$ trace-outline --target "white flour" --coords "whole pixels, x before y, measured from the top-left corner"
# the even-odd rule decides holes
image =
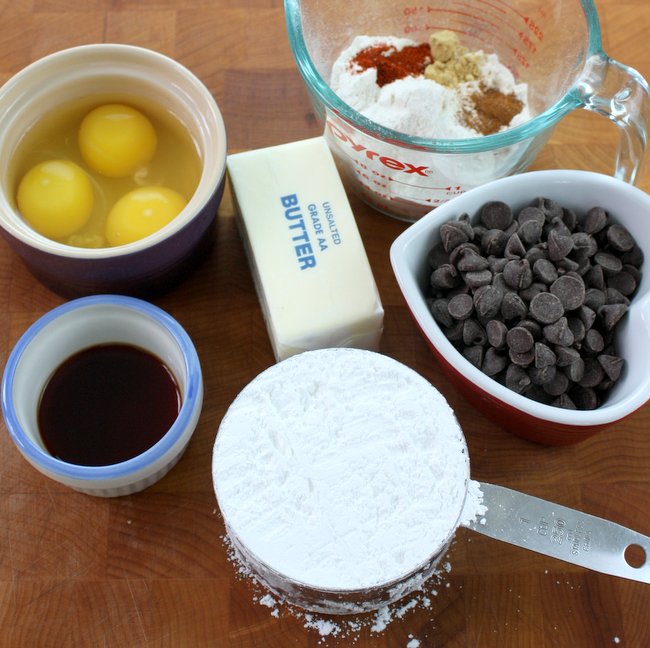
[[[361,71],[351,66],[351,61],[360,51],[376,45],[387,44],[399,50],[408,45],[417,45],[413,40],[402,38],[370,36],[361,35],[355,38],[349,47],[342,51],[332,67],[330,86],[340,98],[360,113],[379,124],[409,135],[437,139],[462,139],[480,136],[479,132],[467,126],[462,119],[462,111],[470,96],[479,90],[479,81],[462,83],[454,88],[449,88],[424,77],[406,77],[387,84],[381,87],[377,85],[377,70],[372,68]],[[512,74],[499,60],[497,54],[486,54],[481,69],[481,81],[485,86],[507,94],[512,94],[524,104],[524,109],[510,122],[510,128],[530,119],[527,100],[527,84],[517,84]]]
[[[413,370],[381,354],[354,349],[327,349],[302,353],[269,368],[249,384],[233,402],[221,424],[213,453],[213,479],[220,508],[231,537],[255,559],[288,580],[321,589],[364,589],[404,578],[443,548],[459,522],[480,513],[480,489],[476,482],[469,482],[469,463],[464,438],[452,411],[440,393]]]

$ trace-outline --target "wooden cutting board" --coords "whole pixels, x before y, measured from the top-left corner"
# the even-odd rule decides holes
[[[467,532],[459,532],[449,555],[450,571],[429,595],[430,605],[418,604],[377,633],[368,625],[347,637],[323,637],[300,616],[281,606],[277,616],[256,601],[263,592],[238,575],[223,541],[224,529],[211,488],[210,457],[217,427],[230,402],[247,382],[274,361],[242,246],[234,224],[232,200],[227,193],[219,212],[217,245],[208,259],[187,282],[155,302],[175,316],[193,337],[203,364],[206,392],[202,418],[185,456],[169,475],[145,492],[121,499],[101,500],[76,493],[41,476],[21,458],[2,425],[0,440],[0,647],[79,646],[229,648],[342,646],[379,647],[433,646],[468,647],[592,648],[618,645],[639,648],[650,645],[650,587],[589,572]],[[42,55],[76,44],[105,41],[133,43],[160,50],[191,68],[213,91],[226,119],[231,153],[317,135],[321,133],[287,44],[282,3],[277,0],[86,0],[16,0],[0,3],[0,82]],[[352,197],[352,203],[387,313],[381,351],[415,368],[443,391],[457,412],[468,439],[474,478],[504,485],[614,520],[650,536],[650,410],[647,406],[610,431],[575,447],[551,448],[534,445],[506,434],[463,401],[439,370],[408,313],[389,264],[388,247],[407,224],[381,216]],[[536,160],[534,168],[570,167],[610,173],[617,139],[616,128],[605,119],[579,109],[562,122]],[[2,364],[25,327],[63,300],[40,285],[3,242],[0,246],[0,360]],[[606,52],[650,77],[650,4],[645,0],[597,0]],[[650,190],[650,173],[640,177],[640,187]]]

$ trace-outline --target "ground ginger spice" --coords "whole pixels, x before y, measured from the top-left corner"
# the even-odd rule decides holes
[[[455,32],[448,30],[435,32],[430,36],[429,43],[433,62],[425,67],[424,76],[444,86],[453,88],[462,83],[479,80],[481,66],[485,58],[483,52],[471,52],[461,45]]]

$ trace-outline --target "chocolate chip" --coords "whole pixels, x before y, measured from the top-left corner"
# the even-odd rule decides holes
[[[451,317],[457,320],[464,320],[472,315],[474,308],[473,298],[468,294],[460,294],[453,297],[447,304],[448,312]]]
[[[550,324],[560,319],[564,313],[564,308],[560,299],[555,295],[549,292],[543,292],[538,294],[530,301],[529,308],[531,316],[537,321],[543,324]]]
[[[602,230],[608,223],[608,216],[604,209],[600,207],[593,207],[587,211],[583,223],[583,230],[589,234],[594,234]]]
[[[558,275],[556,267],[551,261],[545,258],[540,258],[533,263],[533,273],[534,277],[545,284],[550,284],[558,278]]]
[[[603,379],[604,375],[604,370],[596,358],[584,358],[584,374],[581,380],[577,381],[582,387],[593,388],[597,386]]]
[[[495,319],[491,319],[486,325],[487,342],[493,347],[498,350],[505,348],[506,344],[506,337],[508,330],[507,326],[502,321]]]
[[[558,407],[564,409],[573,410],[577,409],[576,405],[570,397],[565,393],[561,393],[552,403],[553,406]]]
[[[520,291],[519,290],[519,294],[525,301],[529,302],[537,295],[544,292],[547,292],[547,285],[540,282],[534,282],[527,288]]]
[[[508,321],[508,320],[525,318],[528,312],[528,308],[526,304],[516,292],[507,292],[503,297],[501,304],[501,314],[504,320]]]
[[[570,381],[564,372],[555,370],[556,371],[551,380],[543,384],[543,388],[546,393],[552,396],[558,397],[565,393],[569,387]]]
[[[622,270],[622,266],[623,264],[620,258],[610,253],[602,251],[598,251],[594,256],[594,260],[602,269],[603,273],[606,277],[614,275]]]
[[[499,201],[492,201],[483,205],[480,211],[480,221],[489,229],[499,229],[504,230],[512,223],[513,215],[510,206],[503,202]]]
[[[515,364],[510,364],[506,370],[505,383],[506,387],[520,394],[531,384],[531,380],[525,369]]]
[[[568,325],[567,317],[562,317],[555,322],[547,325],[543,327],[543,334],[545,339],[550,343],[556,345],[570,347],[574,342],[574,337]]]
[[[435,289],[448,289],[456,287],[463,280],[454,266],[450,264],[443,264],[432,272],[430,280],[431,286]]]
[[[544,214],[547,222],[551,222],[553,218],[558,217],[562,217],[563,213],[563,208],[555,201],[551,199],[544,197],[539,197],[536,202],[537,206]]]
[[[487,340],[487,336],[484,328],[474,319],[468,319],[464,321],[463,332],[463,341],[466,346],[479,345],[484,346]]]
[[[444,298],[428,300],[429,309],[437,323],[444,327],[450,327],[453,323],[453,319],[449,313],[448,305],[450,301]]]
[[[619,273],[607,279],[607,286],[610,288],[614,288],[625,296],[631,296],[635,291],[637,287],[637,281],[633,275],[629,272],[623,270]],[[628,265],[623,267],[632,267]]]
[[[571,237],[572,233],[571,231],[565,223],[563,216],[556,216],[551,219],[551,228],[558,236],[567,237]]]
[[[586,332],[584,339],[583,346],[588,352],[596,354],[604,350],[605,345],[603,337],[595,328],[593,328]]]
[[[493,255],[489,255],[487,258],[488,262],[488,266],[490,270],[494,275],[502,273],[503,269],[509,260],[504,257],[497,257]]]
[[[540,340],[542,336],[542,329],[539,323],[529,319],[523,319],[519,321],[518,326],[524,327],[529,330],[535,340]]]
[[[514,259],[520,259],[525,256],[526,250],[518,234],[515,233],[509,237],[509,238],[504,251],[505,258]]]
[[[558,272],[576,272],[581,268],[580,264],[576,261],[572,259],[567,256],[563,258],[558,261]]]
[[[492,272],[488,269],[468,272],[463,274],[463,278],[466,284],[471,290],[475,290],[480,287],[490,285],[493,277]]]
[[[488,229],[483,235],[481,239],[481,248],[484,254],[487,255],[502,256],[509,238],[507,234],[502,230],[498,229]]]
[[[609,287],[609,285],[605,291],[605,304],[622,304],[629,307],[630,300],[624,295],[614,287]]]
[[[572,251],[572,255],[575,260],[581,260],[590,258],[595,254],[598,248],[597,244],[593,237],[589,233],[579,231],[572,233],[572,238],[574,243]]]
[[[552,381],[555,377],[557,372],[555,365],[550,365],[540,368],[534,366],[529,368],[528,372],[532,383],[536,385],[545,385]]]
[[[482,286],[474,292],[473,298],[475,310],[479,317],[484,318],[494,318],[499,312],[503,297],[499,289],[492,286]]]
[[[577,317],[567,317],[567,322],[570,329],[573,335],[574,340],[573,344],[577,345],[581,343],[585,336],[586,332],[586,328],[582,321]]]
[[[563,211],[562,220],[570,231],[574,231],[577,225],[578,219],[576,212],[569,208],[563,207]]]
[[[570,391],[569,394],[571,398],[579,410],[592,410],[598,407],[598,398],[595,391],[590,388],[586,388],[576,384]]]
[[[530,350],[525,352],[519,353],[511,349],[508,350],[508,355],[512,363],[519,366],[524,367],[529,367],[534,361],[534,350],[532,347]]]
[[[552,365],[556,365],[557,361],[557,356],[547,345],[541,342],[536,342],[534,346],[535,355],[534,362],[535,367],[540,368]]]
[[[616,381],[620,376],[624,365],[624,361],[621,357],[603,354],[598,356],[597,359],[606,374],[611,381]]]
[[[509,360],[504,356],[498,353],[496,349],[489,347],[485,352],[482,367],[482,371],[489,376],[494,376],[504,370]]]
[[[589,266],[588,270],[584,273],[583,277],[586,287],[593,288],[604,291],[606,287],[602,266],[595,264]]]
[[[582,322],[586,330],[588,330],[593,326],[596,319],[596,312],[591,308],[587,306],[583,305],[578,310],[578,316]]]
[[[527,206],[520,210],[517,215],[517,219],[521,227],[524,223],[531,222],[537,223],[541,228],[545,222],[545,213],[538,207],[530,205],[532,206]]]
[[[570,365],[575,361],[580,359],[580,355],[579,351],[571,347],[563,346],[555,346],[554,349],[557,359],[556,363],[558,367],[565,367]]]
[[[445,251],[450,252],[459,245],[467,242],[470,240],[466,232],[454,222],[449,222],[444,224],[440,228],[441,241]]]
[[[506,338],[506,343],[509,349],[519,354],[525,353],[534,347],[534,339],[530,331],[523,327],[515,326],[508,331]]]
[[[606,304],[606,297],[604,291],[594,288],[588,288],[585,293],[584,305],[596,311],[602,306]]]
[[[533,280],[532,270],[528,261],[526,260],[513,259],[506,264],[503,271],[503,276],[506,283],[508,285],[515,289],[520,290],[524,289],[531,285]]]
[[[480,255],[480,250],[478,246],[471,242],[463,242],[458,245],[450,251],[449,256],[449,261],[452,265],[456,266],[463,255],[469,253],[467,252],[472,252]]]
[[[630,264],[639,267],[642,265],[644,259],[644,255],[640,247],[636,243],[631,250],[622,254],[621,257],[621,261],[625,264]]]
[[[635,244],[635,240],[627,229],[621,225],[617,224],[611,224],[607,230],[607,239],[611,247],[615,250],[621,252],[626,252],[631,250]]]
[[[539,223],[533,220],[528,220],[528,221],[521,223],[517,232],[520,239],[525,245],[531,245],[539,241],[542,235],[543,228],[542,223]]]
[[[546,246],[540,246],[542,245],[532,247],[528,250],[524,258],[529,261],[531,268],[537,260],[542,259],[548,259],[548,254]]]
[[[607,304],[600,307],[597,311],[598,316],[602,319],[605,329],[609,331],[613,330],[623,316],[626,312],[628,307],[624,304]]]
[[[565,311],[573,310],[583,305],[585,297],[585,287],[584,282],[580,276],[564,275],[555,280],[550,286],[549,291],[559,299]]]
[[[583,358],[579,357],[568,365],[564,367],[564,372],[569,380],[575,383],[579,383],[583,379],[585,371],[585,364]]]
[[[566,236],[558,233],[552,229],[549,233],[547,242],[548,246],[549,260],[557,262],[565,258],[573,248],[574,243],[573,239],[570,235]]]
[[[464,247],[459,255],[455,260],[455,264],[458,271],[462,272],[477,271],[487,269],[489,264],[486,259],[475,250],[469,247]]]

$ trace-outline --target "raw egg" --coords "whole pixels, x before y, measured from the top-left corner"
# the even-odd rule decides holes
[[[105,232],[106,240],[110,246],[118,246],[139,240],[157,231],[170,222],[183,210],[187,202],[181,194],[169,188],[152,186],[137,188],[127,193],[114,204],[107,217]]]
[[[151,161],[155,153],[157,145],[157,136],[156,131],[150,120],[141,112],[127,105],[121,104],[105,104],[94,109],[85,116],[80,125],[78,136],[79,149],[86,164],[93,170],[105,176],[114,178],[129,176]]]
[[[93,208],[94,199],[93,188],[89,178],[82,168],[68,160],[50,160],[36,165],[29,170],[20,181],[17,192],[17,205],[23,217],[37,232],[51,239],[60,240],[76,232],[88,222]]]

